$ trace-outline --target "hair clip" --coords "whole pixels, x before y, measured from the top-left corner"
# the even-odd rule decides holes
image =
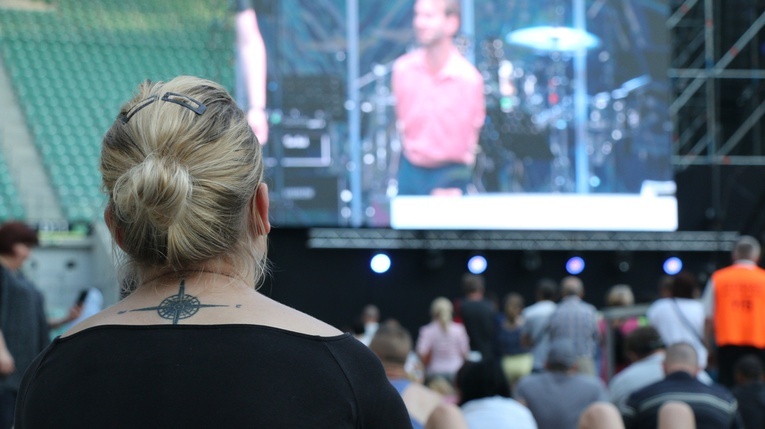
[[[200,102],[188,96],[172,92],[168,92],[163,95],[161,99],[168,102],[174,103],[189,109],[198,115],[202,115],[206,110],[207,106]],[[189,103],[189,101],[197,105],[195,106]]]
[[[123,114],[119,115],[118,119],[124,124],[127,124],[128,122],[137,112],[151,104],[157,100],[157,95],[153,95],[148,97],[139,103],[135,105],[127,112]]]

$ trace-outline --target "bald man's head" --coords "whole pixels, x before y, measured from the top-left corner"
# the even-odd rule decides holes
[[[733,254],[733,260],[749,260],[755,262],[759,261],[761,249],[758,241],[754,237],[748,236],[741,236],[734,247]]]
[[[388,321],[381,326],[376,332],[369,346],[370,350],[377,355],[385,366],[398,366],[402,368],[405,364],[408,356],[412,349],[412,339],[407,329],[406,329],[396,322],[392,321]]]
[[[578,277],[572,276],[567,276],[561,280],[561,293],[562,297],[574,296],[583,297],[584,295],[584,289],[582,281]]]
[[[695,377],[699,371],[698,362],[698,356],[693,346],[687,343],[677,343],[666,348],[664,363],[663,363],[665,375],[680,371],[683,371],[688,373]]]

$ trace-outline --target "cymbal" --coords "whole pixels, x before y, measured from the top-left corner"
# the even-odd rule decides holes
[[[505,37],[508,43],[531,48],[543,51],[566,52],[593,48],[599,45],[600,41],[597,36],[582,30],[568,27],[540,26],[516,30],[510,33]]]

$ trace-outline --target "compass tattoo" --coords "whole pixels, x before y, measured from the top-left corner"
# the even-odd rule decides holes
[[[221,305],[201,304],[200,300],[196,297],[185,293],[185,279],[182,278],[178,294],[165,298],[158,306],[129,310],[120,311],[118,314],[123,314],[129,312],[152,311],[157,311],[158,315],[164,319],[172,320],[173,324],[178,324],[179,320],[189,318],[196,314],[200,308],[229,307],[228,305]],[[238,304],[236,307],[239,308]]]

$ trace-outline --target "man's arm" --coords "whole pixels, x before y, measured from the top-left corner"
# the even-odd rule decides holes
[[[475,137],[474,145],[470,149],[476,156],[479,150],[478,144],[480,137],[480,132],[485,123],[486,117],[486,107],[484,91],[484,82],[479,72],[478,78],[471,82],[469,90],[465,95],[464,106],[470,111],[469,124],[464,124],[471,127],[475,130]]]
[[[3,334],[0,330],[0,376],[7,376],[15,372],[15,362],[13,357],[7,347],[4,338]]]
[[[473,91],[474,99],[473,121],[473,125],[479,130],[482,128],[485,122],[486,114],[486,108],[484,90],[484,83],[482,78],[480,78],[477,83]]]
[[[658,415],[658,429],[695,429],[695,418],[692,410],[690,406],[684,402],[672,401],[668,401],[660,407]]]
[[[710,355],[714,352],[713,347],[715,343],[714,338],[714,309],[715,305],[714,298],[714,284],[711,278],[708,282],[701,299],[704,308],[705,316],[704,336],[705,346],[710,353]]]
[[[259,28],[255,11],[251,9],[247,9],[237,14],[236,20],[237,46],[243,68],[249,106],[247,114],[248,121],[261,144],[265,144],[268,139],[268,123],[265,110],[266,104],[266,80],[267,60],[265,46]]]
[[[578,424],[577,429],[624,429],[623,423],[620,414],[616,407],[609,403],[600,401],[592,404],[583,411],[580,417]]]
[[[402,120],[401,115],[402,117],[401,100],[403,95],[402,92],[401,71],[398,66],[399,62],[394,62],[391,72],[391,90],[396,102],[394,108],[396,122],[396,126],[400,136],[403,138],[405,125]]]
[[[712,317],[714,313],[715,306],[714,297],[714,290],[715,286],[713,281],[711,278],[707,283],[701,298],[702,306],[703,304],[705,315],[708,317]]]
[[[48,324],[50,329],[56,329],[78,318],[82,312],[82,304],[79,303],[72,306],[69,310],[66,316],[60,318],[48,320]]]
[[[442,403],[433,410],[427,420],[425,425],[425,429],[468,429],[468,425],[459,407],[452,404]]]

